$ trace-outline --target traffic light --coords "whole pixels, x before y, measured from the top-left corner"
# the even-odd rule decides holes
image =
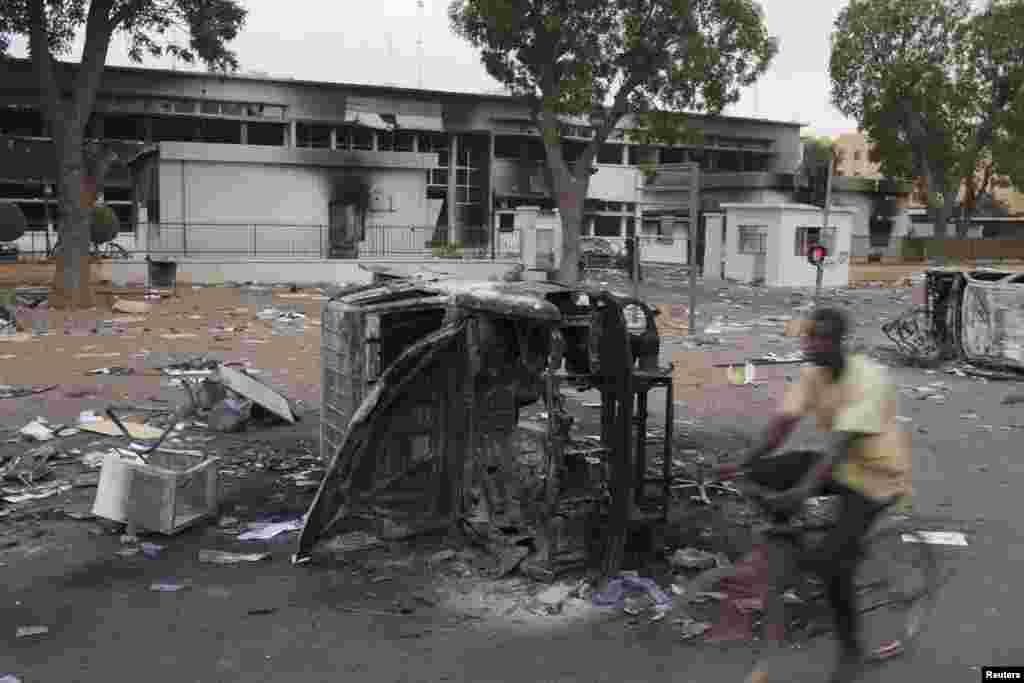
[[[812,265],[820,268],[828,254],[826,246],[815,244],[809,247],[807,251],[807,260]]]

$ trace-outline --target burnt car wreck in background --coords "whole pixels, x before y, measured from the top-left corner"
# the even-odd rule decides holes
[[[653,309],[624,295],[551,283],[475,283],[397,279],[346,291],[326,304],[323,317],[324,369],[322,447],[330,457],[328,470],[307,516],[295,560],[306,562],[323,542],[356,531],[395,538],[435,529],[455,529],[499,556],[506,572],[521,564],[544,577],[589,563],[615,572],[621,563],[631,523],[667,515],[668,478],[651,497],[645,457],[647,392],[656,386],[667,389],[665,462],[668,467],[671,435],[671,369],[657,368],[659,341]],[[560,388],[564,385],[600,389],[602,400],[600,437],[573,437],[574,418],[567,412]],[[520,410],[542,401],[541,421],[520,421]]]
[[[993,270],[962,271],[941,269],[926,270],[924,282],[914,295],[917,307],[900,318],[884,325],[882,329],[897,345],[900,350],[908,355],[930,359],[962,359],[972,363],[1024,371],[1024,274]]]

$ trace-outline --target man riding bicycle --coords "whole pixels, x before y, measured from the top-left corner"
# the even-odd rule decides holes
[[[908,437],[896,427],[896,393],[884,369],[863,356],[844,352],[843,341],[848,329],[846,317],[836,309],[818,309],[811,318],[812,329],[804,339],[804,353],[810,364],[802,370],[799,382],[786,394],[780,415],[773,419],[761,443],[749,453],[742,466],[764,500],[780,520],[791,514],[809,497],[822,494],[840,496],[839,521],[813,555],[793,558],[792,553],[775,548],[772,561],[775,585],[792,575],[791,559],[823,580],[833,615],[840,648],[832,683],[849,683],[857,678],[864,664],[853,575],[860,560],[862,541],[878,516],[892,502],[910,493],[910,453]],[[824,453],[802,452],[765,457],[784,443],[803,417],[815,416],[820,430],[829,432],[829,445]],[[784,611],[776,594],[772,608],[766,607],[767,637],[779,643],[785,638]],[[756,669],[750,680],[767,680],[764,673]]]

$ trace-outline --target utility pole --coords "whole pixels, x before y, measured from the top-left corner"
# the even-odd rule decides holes
[[[823,210],[823,222],[821,234],[822,243],[824,243],[824,237],[829,227],[830,210],[832,186],[832,181],[834,169],[834,155],[830,153],[826,182],[826,188],[824,205]],[[815,296],[814,301],[815,307],[818,307],[820,300],[823,276],[823,269],[824,263],[819,263],[817,267]]]
[[[689,280],[689,299],[688,326],[689,336],[694,337],[698,335],[696,314],[697,302],[697,244],[699,231],[700,211],[700,166],[693,162],[690,166],[690,180],[688,205],[689,215],[689,233],[687,242],[688,250]]]

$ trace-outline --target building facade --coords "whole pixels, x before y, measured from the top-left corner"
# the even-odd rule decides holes
[[[327,255],[332,237],[346,221],[338,193],[347,177],[358,175],[371,187],[361,253],[418,251],[438,236],[468,245],[494,244],[497,234],[512,231],[516,206],[555,207],[544,175],[544,147],[524,105],[511,97],[137,68],[106,67],[87,136],[116,144],[119,158],[106,181],[103,200],[118,212],[127,239],[141,236],[186,251]],[[730,201],[761,197],[757,177],[794,174],[800,162],[800,124],[718,116],[693,116],[688,121],[703,134],[700,144],[685,146],[634,145],[627,136],[631,122],[625,121],[598,152],[586,205],[585,233],[610,238],[639,234],[670,240],[686,230],[684,216],[645,207],[644,168],[697,162],[708,185]],[[48,132],[38,109],[38,88],[28,60],[0,61],[0,198],[19,202],[33,225],[41,228],[56,221],[55,176]],[[561,128],[567,158],[577,158],[594,132],[588,121],[565,119]],[[70,84],[76,65],[61,64],[57,77]]]

